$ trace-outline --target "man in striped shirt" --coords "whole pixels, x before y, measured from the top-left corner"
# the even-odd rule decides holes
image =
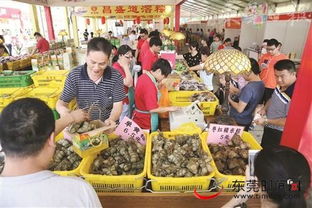
[[[85,64],[77,67],[70,72],[66,80],[63,92],[60,98],[57,102],[56,107],[61,116],[65,115],[70,112],[68,107],[68,103],[75,98],[80,109],[86,109],[90,114],[90,119],[93,120],[99,119],[103,121],[108,125],[113,124],[118,120],[122,111],[122,100],[126,97],[123,84],[123,79],[119,72],[108,66],[109,59],[112,50],[112,46],[107,39],[97,37],[99,38],[94,38],[88,42],[87,51],[87,59]]]
[[[279,145],[283,131],[291,100],[296,80],[296,68],[294,63],[289,60],[285,59],[279,61],[274,65],[274,69],[276,81],[278,86],[275,89],[270,100],[266,104],[263,109],[261,109],[259,113],[262,115],[266,114],[266,118],[260,118],[256,120],[256,124],[264,126],[264,131],[261,144],[263,148],[274,145]]]

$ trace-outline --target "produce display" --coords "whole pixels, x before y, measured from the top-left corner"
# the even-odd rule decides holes
[[[224,125],[236,125],[236,121],[231,117],[227,115],[222,114],[222,115],[217,116],[214,120],[211,121],[211,123],[219,124]]]
[[[74,152],[72,148],[72,144],[69,140],[65,139],[60,139],[56,144],[56,149],[53,158],[53,160],[49,166],[49,170],[54,171],[68,171],[76,169],[79,165],[82,159],[79,155]]]
[[[212,159],[207,153],[203,151],[200,138],[198,134],[190,135],[176,135],[174,139],[167,139],[161,133],[153,138],[152,145],[152,174],[157,177],[183,177],[204,176],[209,175],[213,170],[211,166],[210,167],[210,162]]]
[[[209,102],[216,101],[216,99],[214,95],[212,93],[208,92],[202,92],[200,93],[196,93],[190,97],[190,100],[193,102],[197,101],[202,102]]]
[[[4,167],[5,161],[5,157],[4,152],[0,151],[0,174],[2,172]]]
[[[198,79],[198,77],[195,72],[191,71],[184,71],[180,74],[180,78],[183,80],[189,80],[198,81],[197,77]]]
[[[3,63],[15,61],[28,58],[30,56],[28,55],[22,55],[20,56],[4,56],[0,57],[0,63]]]
[[[31,64],[31,59],[29,55],[23,55],[19,56],[8,56],[0,57],[0,63],[3,64],[3,67],[2,67],[5,71],[6,69],[13,70],[17,70],[25,68],[30,66]]]
[[[205,84],[203,83],[199,83],[198,81],[192,80],[185,80],[180,83],[180,90],[183,91],[203,91],[207,90],[207,88]]]
[[[73,134],[76,133],[81,133],[79,134],[94,130],[95,128],[96,130],[96,124],[88,122],[89,121],[84,121],[82,122],[73,124],[69,130],[69,133]]]
[[[213,158],[219,172],[223,174],[230,175],[245,175],[245,169],[248,162],[248,151],[250,148],[249,144],[243,141],[239,135],[234,135],[232,139],[227,142],[227,144],[210,144],[208,145]]]
[[[5,70],[7,71],[0,72],[0,76],[11,76],[22,75],[26,75],[30,73],[27,71],[17,71]]]
[[[109,144],[109,148],[106,149],[100,152],[92,163],[90,172],[93,174],[108,175],[114,176],[121,175],[135,175],[140,174],[143,170],[144,166],[145,150],[145,146],[140,144],[135,140],[130,138],[127,141],[120,138],[110,140]]]
[[[11,96],[11,94],[0,94],[0,98],[7,98]]]
[[[185,66],[185,64],[181,62],[177,62],[176,65],[175,70],[178,72],[186,71],[187,70],[187,66]]]

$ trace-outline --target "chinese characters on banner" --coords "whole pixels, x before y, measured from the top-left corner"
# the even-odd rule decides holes
[[[219,143],[224,144],[228,141],[231,140],[234,135],[235,134],[242,135],[244,128],[245,127],[239,126],[224,125],[216,124],[209,124],[209,128],[208,132],[207,143],[213,143],[217,144]]]
[[[133,138],[140,143],[140,144],[145,145],[146,141],[144,133],[142,129],[133,121],[127,117],[124,117],[124,118],[120,123],[116,129],[115,132],[115,134],[119,136],[123,139],[126,140],[130,138]]]
[[[112,16],[120,18],[130,19],[134,19],[138,16],[139,16],[143,19],[148,19],[159,18],[163,16],[166,16],[165,11],[165,5],[143,5],[139,6],[132,5],[128,6],[96,6],[88,7],[86,12],[82,16],[89,17],[111,16]],[[167,14],[167,16],[169,15],[171,14]]]

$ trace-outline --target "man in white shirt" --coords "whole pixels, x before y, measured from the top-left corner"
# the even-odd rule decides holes
[[[135,29],[134,31],[133,29],[129,35],[130,45],[129,46],[133,49],[131,50],[136,50],[137,37]]]
[[[77,110],[70,113],[55,122],[53,116],[51,109],[41,100],[33,98],[24,98],[13,102],[6,107],[2,112],[0,118],[0,142],[6,156],[5,161],[5,166],[0,176],[0,207],[97,207],[101,207],[101,204],[93,188],[86,182],[76,177],[65,177],[57,175],[47,169],[55,150],[54,136],[64,129],[69,124],[82,121],[88,117],[86,113],[81,110]]]

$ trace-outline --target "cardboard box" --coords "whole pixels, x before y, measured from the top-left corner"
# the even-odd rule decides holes
[[[91,123],[95,124],[97,128],[91,131],[79,134],[80,133],[77,133],[73,134],[69,133],[69,128],[68,128],[64,130],[64,134],[65,138],[70,139],[72,140],[73,144],[73,149],[79,156],[84,157],[94,154],[102,150],[107,148],[109,145],[108,138],[106,134],[111,133],[115,127],[116,126],[106,126],[102,121],[98,120],[93,120],[95,121],[91,121]]]

